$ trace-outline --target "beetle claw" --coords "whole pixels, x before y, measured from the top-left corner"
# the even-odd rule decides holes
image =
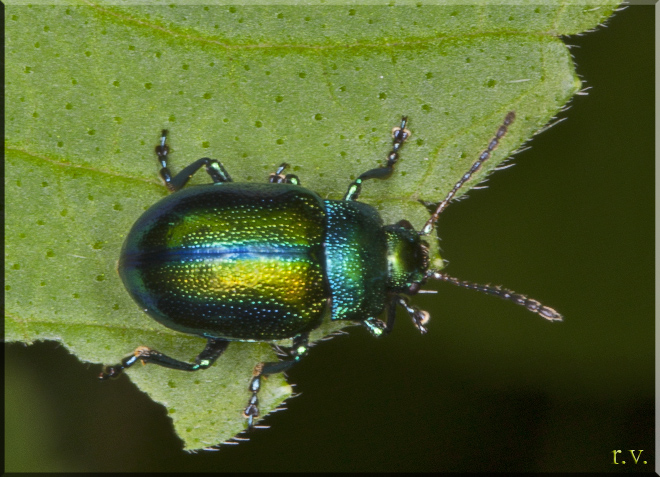
[[[243,412],[243,417],[247,419],[248,430],[253,428],[254,418],[259,417],[258,400],[256,392],[255,391],[248,403],[248,404]]]
[[[415,313],[411,316],[414,324],[421,334],[425,334],[429,330],[425,326],[430,320],[430,315],[426,310],[415,309]]]

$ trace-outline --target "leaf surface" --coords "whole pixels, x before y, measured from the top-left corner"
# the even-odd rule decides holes
[[[366,170],[382,164],[391,147],[390,130],[407,114],[412,136],[404,147],[392,179],[366,182],[360,199],[377,206],[387,224],[406,218],[419,228],[429,216],[419,201],[439,202],[487,145],[508,111],[516,110],[517,118],[499,149],[470,185],[477,184],[488,172],[548,122],[580,88],[567,47],[556,37],[595,27],[611,13],[617,4],[546,4],[421,6],[326,5],[322,6],[240,6],[108,3],[46,6],[34,2],[30,5],[10,4],[6,9],[6,277],[6,341],[56,340],[85,362],[112,364],[141,344],[189,361],[204,347],[204,340],[165,329],[138,310],[125,291],[115,270],[120,247],[134,220],[167,192],[157,179],[154,151],[161,129],[170,130],[171,166],[175,172],[199,157],[219,158],[236,181],[263,181],[283,162],[288,162],[303,185],[328,198],[341,199],[350,181]],[[214,366],[200,373],[184,373],[153,366],[132,368],[127,373],[140,388],[165,406],[188,450],[210,446],[231,438],[245,427],[241,413],[248,399],[247,384],[255,363],[277,359],[269,344],[234,343]],[[292,394],[282,375],[268,377],[259,399],[264,415]],[[317,331],[316,339],[338,327],[334,324]],[[201,172],[191,182],[204,184],[209,179]]]

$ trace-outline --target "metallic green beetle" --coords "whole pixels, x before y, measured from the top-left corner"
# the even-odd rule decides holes
[[[125,369],[140,361],[192,372],[210,367],[232,341],[267,341],[293,338],[293,344],[287,360],[257,364],[248,388],[252,394],[244,412],[250,429],[259,413],[258,396],[262,376],[284,371],[307,354],[309,333],[320,325],[327,312],[333,320],[345,320],[362,323],[376,337],[392,330],[397,304],[405,308],[419,332],[425,333],[430,314],[411,305],[405,296],[415,295],[428,279],[442,280],[514,301],[550,321],[562,320],[555,310],[507,289],[464,282],[429,268],[428,244],[421,239],[432,232],[439,216],[458,191],[487,160],[516,116],[510,112],[485,150],[451,190],[418,233],[407,220],[386,226],[374,207],[357,201],[364,180],[391,176],[399,150],[410,134],[405,116],[393,133],[393,145],[385,166],[364,172],[351,184],[343,200],[325,200],[299,184],[297,176],[283,173],[287,165],[283,163],[265,184],[234,183],[222,164],[209,158],[199,159],[172,178],[167,163],[166,130],[156,151],[161,167],[160,176],[169,190],[174,193],[155,204],[138,219],[127,236],[119,259],[119,274],[130,295],[147,314],[169,328],[207,338],[207,345],[193,363],[181,362],[143,345],[119,364],[105,368],[101,380],[118,376]],[[183,188],[191,176],[204,166],[214,184]],[[385,322],[378,318],[385,311]]]

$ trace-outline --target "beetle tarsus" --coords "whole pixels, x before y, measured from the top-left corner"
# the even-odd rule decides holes
[[[411,136],[411,132],[406,127],[407,121],[407,117],[403,116],[399,127],[393,128],[392,133],[393,141],[391,150],[387,157],[387,163],[383,166],[369,170],[363,173],[350,185],[348,190],[343,199],[351,202],[357,200],[361,191],[363,181],[371,179],[386,179],[390,177],[394,170],[394,166],[397,162],[399,158],[398,151],[406,140]]]
[[[169,148],[166,143],[168,130],[163,130],[161,134],[161,139],[160,143],[155,149],[161,168],[159,172],[159,176],[167,188],[171,192],[175,192],[183,188],[194,174],[203,167],[214,183],[232,182],[231,177],[220,162],[214,159],[206,158],[202,158],[194,162],[186,167],[173,177],[168,167],[168,160]]]
[[[261,387],[261,378],[270,375],[286,371],[308,353],[309,333],[304,333],[294,337],[292,345],[288,353],[290,359],[274,362],[258,363],[253,370],[253,376],[250,381],[248,389],[252,394],[244,411],[243,415],[247,420],[248,429],[254,428],[254,419],[260,415],[258,404],[258,393]]]
[[[412,320],[414,325],[418,330],[422,334],[426,334],[428,330],[425,325],[430,321],[430,315],[427,311],[419,309],[419,308],[413,305],[410,305],[407,298],[400,296],[397,299],[398,304],[402,306],[407,312]]]
[[[251,397],[243,413],[243,417],[247,419],[247,425],[248,431],[254,427],[254,421],[259,415],[258,402],[258,398],[255,390],[254,393]]]

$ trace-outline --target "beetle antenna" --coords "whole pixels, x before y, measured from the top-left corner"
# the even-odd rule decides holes
[[[536,313],[548,321],[563,321],[562,315],[552,308],[543,305],[539,302],[526,296],[498,286],[486,285],[478,284],[466,281],[461,281],[444,273],[432,270],[429,270],[425,277],[448,282],[458,286],[478,291],[499,297],[508,300],[525,307],[530,311]]]
[[[491,154],[497,147],[500,141],[506,134],[510,125],[515,119],[515,112],[511,111],[507,115],[498,130],[496,134],[490,142],[486,150],[483,151],[467,173],[465,173],[443,200],[437,207],[435,211],[428,220],[420,232],[420,235],[427,235],[431,233],[440,215],[448,205],[458,191],[481,167],[484,162],[490,158]]]

